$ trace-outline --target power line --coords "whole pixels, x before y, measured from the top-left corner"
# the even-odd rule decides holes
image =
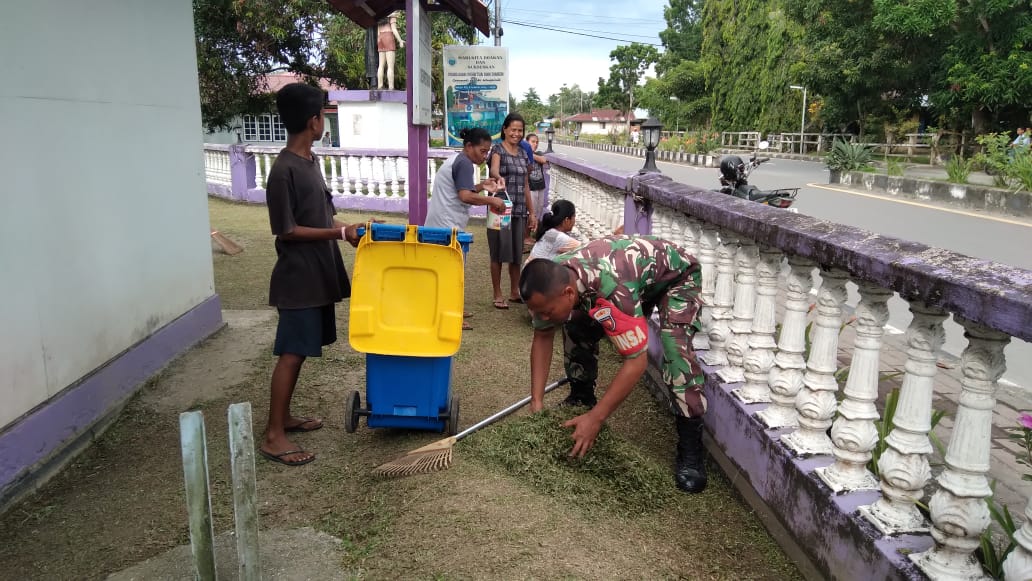
[[[647,42],[640,42],[632,39],[603,36],[549,27],[545,26],[510,20],[503,19],[503,22],[519,26],[534,28],[556,32],[568,34],[615,41],[621,42],[634,43],[663,47],[662,44]]]
[[[566,31],[589,32],[605,34],[618,34],[627,37],[634,37],[654,39],[658,38],[658,33],[647,35],[633,34],[618,32],[614,32],[610,30],[601,30],[570,27],[564,27],[563,30]],[[529,21],[522,24],[529,26],[549,27],[548,23],[532,22]]]
[[[590,14],[549,11],[513,8],[508,11],[513,12],[547,14],[551,16],[570,16],[577,17],[600,20],[611,20],[621,22],[638,22],[667,25],[666,21],[661,19],[643,19],[618,17]]]

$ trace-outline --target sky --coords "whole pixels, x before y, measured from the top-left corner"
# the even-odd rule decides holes
[[[667,26],[663,18],[664,0],[641,0],[634,2],[611,0],[489,0],[489,10],[494,10],[494,1],[501,1],[503,27],[502,46],[509,48],[510,92],[520,101],[529,88],[534,87],[544,102],[550,94],[557,93],[564,83],[570,86],[578,84],[583,91],[597,91],[598,77],[609,78],[609,52],[620,45],[635,42],[660,44],[658,33]],[[608,37],[619,40],[601,39],[525,26],[517,23],[576,32],[586,35]],[[493,38],[482,39],[482,44],[493,45]]]

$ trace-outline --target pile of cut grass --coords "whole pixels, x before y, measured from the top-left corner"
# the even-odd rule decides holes
[[[620,437],[607,427],[603,427],[593,447],[583,459],[569,459],[568,453],[572,446],[571,429],[562,427],[562,423],[584,410],[560,408],[510,420],[485,430],[468,440],[464,447],[472,458],[498,467],[538,491],[578,506],[635,515],[654,513],[676,500],[677,491],[673,483],[671,470],[643,454],[638,448]]]

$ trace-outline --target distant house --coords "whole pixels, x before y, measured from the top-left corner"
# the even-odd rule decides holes
[[[614,109],[596,109],[588,113],[582,113],[565,118],[564,125],[569,129],[583,135],[592,134],[608,134],[612,132],[626,132],[627,119],[622,112]],[[630,123],[635,124],[635,119],[632,113]]]
[[[274,110],[269,112],[255,115],[245,115],[232,122],[229,130],[205,134],[204,139],[205,143],[232,144],[240,142],[255,145],[280,145],[285,143],[287,135],[278,115]],[[305,81],[296,73],[276,73],[265,76],[264,80],[269,93],[275,93],[288,84]],[[339,128],[337,116],[337,103],[330,101],[324,111],[326,122],[326,130],[330,132],[336,146],[339,142]],[[322,89],[327,92],[345,89],[322,78],[319,84]]]

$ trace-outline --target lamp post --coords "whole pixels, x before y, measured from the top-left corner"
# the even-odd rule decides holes
[[[654,117],[649,117],[646,121],[642,123],[641,128],[646,149],[645,163],[641,170],[639,170],[639,174],[652,173],[659,173],[660,171],[655,162],[655,150],[660,141],[662,126]]]
[[[795,85],[791,85],[790,88],[796,90],[802,90],[803,94],[803,102],[801,118],[800,141],[800,155],[804,155],[804,139],[805,121],[807,102],[807,90],[805,86]]]
[[[545,153],[554,153],[552,149],[555,132],[555,130],[550,126],[545,132],[547,140],[547,148]]]
[[[679,132],[679,97],[671,95],[668,99],[672,102],[675,109],[675,130],[674,134],[676,137]]]

